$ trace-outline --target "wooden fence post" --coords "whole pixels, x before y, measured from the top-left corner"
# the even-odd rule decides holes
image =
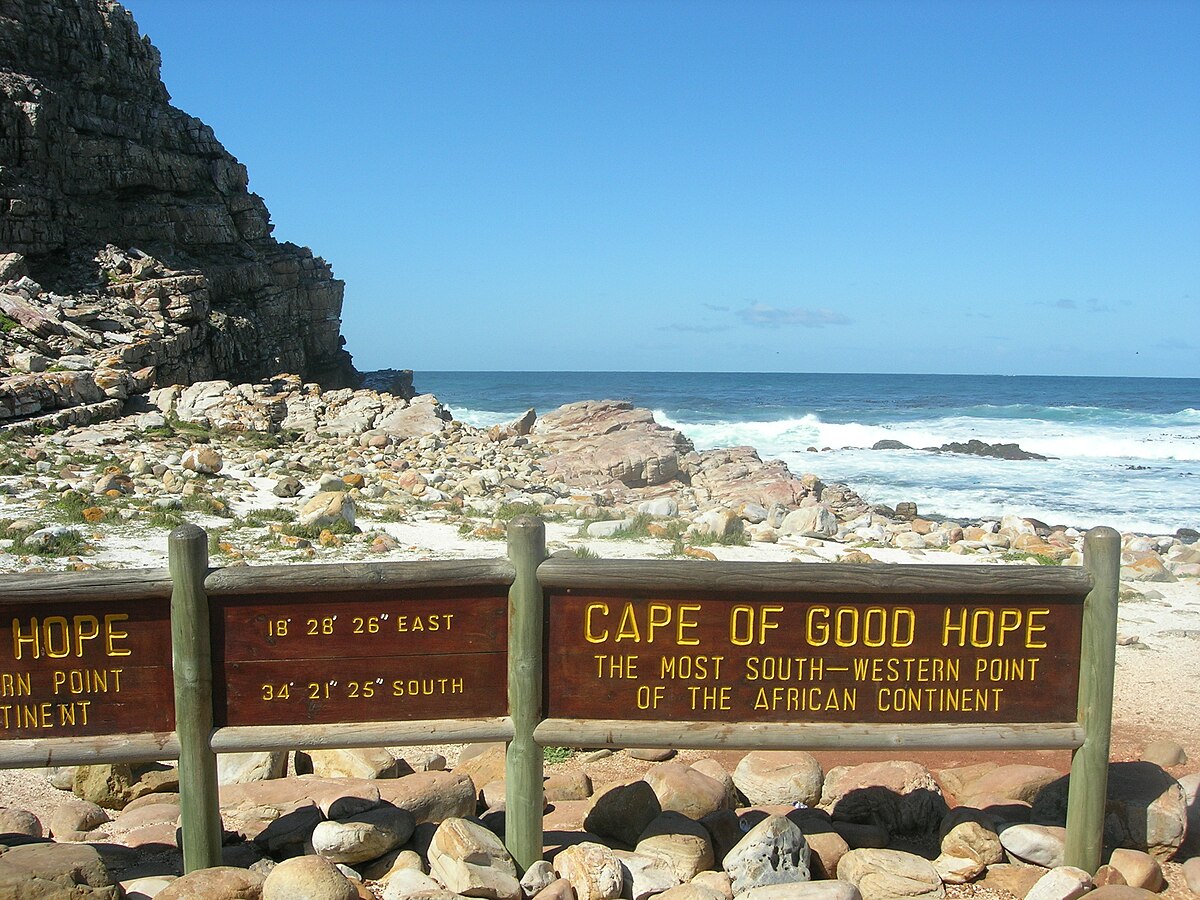
[[[219,810],[216,758],[210,743],[213,724],[211,637],[208,600],[203,586],[208,566],[207,534],[196,525],[186,524],[173,529],[168,540],[170,573],[173,584],[171,603],[171,630],[175,701],[176,731],[180,747],[179,764],[179,787],[185,872],[221,865],[222,828]]]
[[[543,857],[543,750],[533,739],[533,731],[541,719],[543,666],[542,657],[543,593],[537,578],[537,569],[545,557],[545,525],[539,518],[523,516],[511,520],[508,529],[508,553],[515,570],[515,579],[509,593],[509,621],[508,682],[509,712],[515,733],[508,747],[506,761],[505,843],[522,872]]]
[[[1094,585],[1085,602],[1083,615],[1078,720],[1085,729],[1084,744],[1073,754],[1068,793],[1067,832],[1064,862],[1094,874],[1101,864],[1111,733],[1121,542],[1120,536],[1113,528],[1100,527],[1089,530],[1084,541],[1084,566],[1094,579]]]

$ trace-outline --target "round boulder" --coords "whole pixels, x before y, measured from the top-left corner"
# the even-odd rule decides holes
[[[820,802],[823,782],[823,771],[814,756],[802,751],[753,751],[745,756],[736,767],[732,777],[735,785],[751,805],[789,805],[797,803],[813,807]]]
[[[346,876],[331,862],[319,856],[308,855],[291,858],[276,865],[262,884],[262,900],[346,900],[358,900],[359,892]]]

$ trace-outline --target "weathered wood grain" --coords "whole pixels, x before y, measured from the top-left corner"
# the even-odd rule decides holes
[[[598,560],[550,558],[539,567],[539,581],[546,587],[555,590],[629,592],[652,590],[677,592],[698,590],[759,593],[789,591],[843,594],[863,592],[902,595],[955,592],[994,595],[1066,594],[1083,597],[1092,588],[1092,577],[1081,569],[1062,567],[956,565],[950,566],[885,564],[865,565],[836,564],[806,565],[793,563],[689,562],[666,560]]]
[[[220,753],[268,750],[323,749],[501,741],[510,740],[513,734],[512,721],[507,717],[462,719],[435,719],[405,722],[367,722],[331,725],[310,725],[227,727],[216,729],[211,738],[211,748]]]
[[[1073,749],[1082,745],[1084,732],[1078,723],[1049,723],[996,725],[911,725],[900,728],[892,725],[743,723],[607,721],[565,719],[545,719],[535,730],[536,741],[543,746],[726,749],[884,750],[911,749]]]
[[[511,564],[501,559],[478,559],[474,560],[446,560],[382,563],[350,563],[229,567],[212,571],[205,580],[205,591],[214,598],[232,594],[289,593],[309,593],[318,588],[322,593],[331,593],[391,588],[455,587],[511,584],[514,576]]]

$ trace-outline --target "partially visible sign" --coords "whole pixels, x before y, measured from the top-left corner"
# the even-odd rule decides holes
[[[476,588],[287,593],[213,597],[215,722],[216,726],[317,724],[504,716],[507,712],[507,587],[485,586]]]
[[[93,736],[174,730],[169,601],[168,600],[0,604],[0,740]]]
[[[676,595],[665,592],[639,596],[563,590],[548,597],[546,715],[556,718],[705,721],[709,722],[980,723],[1068,722],[1076,719],[1083,598],[1074,596],[955,596],[813,593]]]

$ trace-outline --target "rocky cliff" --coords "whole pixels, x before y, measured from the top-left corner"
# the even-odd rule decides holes
[[[159,75],[161,57],[124,8],[109,0],[0,0],[0,313],[0,350],[11,374],[13,356],[19,349],[44,356],[50,369],[86,366],[71,360],[84,356],[93,368],[125,372],[135,389],[218,378],[245,383],[287,371],[327,387],[355,386],[357,378],[339,332],[343,285],[309,249],[274,240],[268,212],[261,198],[248,190],[247,169],[226,151],[206,124],[174,107]]]

